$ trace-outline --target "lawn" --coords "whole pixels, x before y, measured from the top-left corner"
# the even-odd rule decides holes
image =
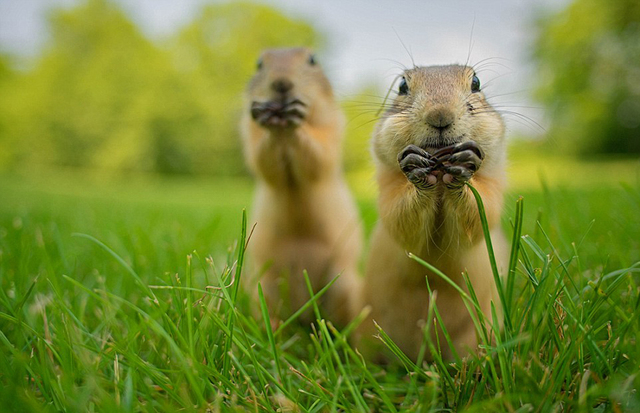
[[[494,343],[486,339],[479,355],[459,360],[415,364],[401,355],[389,366],[370,365],[347,342],[350,327],[341,332],[322,320],[307,328],[291,323],[272,331],[269,324],[251,316],[254,304],[240,287],[244,279],[232,275],[242,265],[243,209],[251,207],[252,181],[142,176],[106,177],[91,173],[64,172],[0,175],[0,411],[313,411],[597,411],[639,411],[640,319],[637,314],[640,297],[640,183],[638,162],[580,162],[550,158],[543,164],[531,159],[511,165],[511,188],[506,197],[504,224],[510,237],[521,223],[521,238],[517,238],[518,264],[512,281],[503,283],[509,299],[501,305],[509,320]],[[350,176],[368,230],[375,221],[375,187],[369,174]],[[516,219],[518,197],[524,209],[521,220]]]

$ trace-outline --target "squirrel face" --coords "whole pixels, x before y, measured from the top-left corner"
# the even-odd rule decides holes
[[[406,146],[413,144],[431,152],[446,146],[472,140],[476,142],[485,152],[489,163],[502,152],[497,149],[503,147],[504,125],[502,118],[489,104],[480,90],[480,81],[471,67],[458,65],[417,67],[405,71],[399,84],[396,97],[379,122],[374,133],[373,148],[378,160],[390,166],[397,165],[397,156]]]
[[[311,51],[305,48],[289,48],[287,49],[274,49],[263,52],[258,61],[256,73],[250,82],[248,88],[248,94],[251,104],[250,110],[253,120],[265,128],[294,128],[298,126],[304,121],[311,122],[316,106],[325,105],[333,101],[333,93],[329,82]]]

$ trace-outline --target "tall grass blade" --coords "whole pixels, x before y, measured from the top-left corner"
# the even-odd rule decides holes
[[[521,234],[524,217],[524,200],[521,195],[516,202],[516,214],[513,228],[513,232],[507,277],[506,297],[508,306],[510,307],[513,301],[513,291],[515,286],[516,268],[518,261]]]
[[[282,382],[282,370],[275,340],[271,324],[267,306],[262,289],[261,284],[258,284],[258,291],[263,321],[264,322],[268,340],[272,350],[273,358],[275,362],[277,374],[277,378]]]
[[[468,181],[464,184],[470,189],[474,196],[478,207],[480,217],[490,262],[494,279],[503,310],[504,320],[507,329],[511,331],[512,325],[510,317],[510,310],[498,269],[490,234],[490,230],[483,202],[479,193]]]
[[[237,257],[235,265],[235,276],[232,274],[234,281],[233,290],[227,313],[227,325],[229,333],[224,347],[223,360],[223,372],[229,372],[230,361],[228,354],[232,347],[235,318],[235,311],[240,282],[240,281],[246,246],[247,234],[247,216],[246,209],[243,208],[240,240],[239,240],[237,248],[238,248]]]

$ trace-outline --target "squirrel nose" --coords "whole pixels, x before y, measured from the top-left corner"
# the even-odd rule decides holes
[[[440,131],[444,130],[453,124],[455,120],[455,116],[453,112],[447,108],[439,107],[431,110],[427,113],[426,120],[427,123]]]
[[[293,87],[293,83],[289,80],[285,78],[281,78],[273,81],[271,85],[272,90],[279,93],[284,94],[291,90]]]

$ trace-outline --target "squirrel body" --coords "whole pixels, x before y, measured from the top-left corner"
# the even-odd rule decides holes
[[[445,281],[408,256],[409,252],[436,267],[466,291],[462,273],[467,272],[484,314],[491,318],[491,301],[498,300],[475,197],[464,182],[469,182],[482,195],[498,265],[504,268],[508,246],[499,224],[505,180],[506,145],[504,141],[504,124],[500,116],[487,102],[479,87],[479,80],[471,67],[453,65],[444,66],[417,67],[405,71],[396,97],[378,123],[373,134],[372,145],[379,187],[379,222],[373,232],[366,268],[362,300],[371,307],[370,319],[374,320],[408,356],[416,360],[424,338],[423,326],[429,321],[432,325],[430,333],[435,342],[433,320],[426,320],[430,302],[426,278],[435,294],[435,303],[457,352],[462,355],[478,344],[473,322],[459,292]],[[367,319],[360,327],[360,339],[369,352],[381,353],[379,346],[371,337],[375,332],[372,321]],[[437,332],[444,355],[451,357],[442,333]]]
[[[335,277],[341,275],[336,282],[321,299],[322,307],[329,319],[343,326],[351,319],[360,287],[357,269],[362,243],[362,232],[356,207],[343,176],[341,162],[341,144],[343,136],[344,116],[333,95],[331,85],[309,50],[304,48],[266,50],[260,58],[257,72],[249,84],[247,92],[248,108],[240,122],[247,164],[258,180],[252,214],[256,227],[249,244],[249,253],[257,271],[264,271],[259,280],[273,317],[285,317],[311,299],[302,272],[307,270],[314,292],[317,292]]]

